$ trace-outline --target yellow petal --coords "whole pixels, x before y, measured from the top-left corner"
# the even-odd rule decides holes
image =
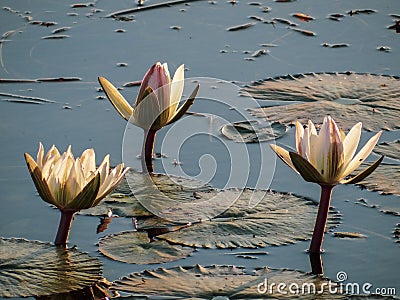
[[[48,185],[46,181],[42,176],[41,172],[37,164],[33,159],[28,153],[25,153],[24,156],[31,176],[37,190],[41,198],[48,203],[57,206],[57,204],[49,189]]]
[[[304,158],[298,154],[294,152],[289,152],[289,155],[292,162],[295,168],[300,174],[303,178],[305,180],[309,182],[314,182],[319,184],[323,184],[326,183],[324,179],[320,173]]]
[[[179,108],[172,118],[168,121],[167,125],[171,124],[175,122],[181,118],[188,110],[194,102],[195,99],[197,95],[199,89],[199,85],[197,85],[186,102]]]
[[[299,174],[299,173],[293,164],[290,157],[289,152],[281,147],[277,146],[274,144],[270,144],[271,149],[276,153],[281,160],[285,163],[293,170],[297,173]]]
[[[184,65],[182,64],[183,65],[179,66],[175,72],[174,76],[171,83],[170,102],[170,116],[172,117],[175,113],[183,93],[184,85]]]
[[[97,196],[100,184],[100,174],[97,174],[84,188],[73,200],[64,207],[64,209],[72,209],[77,210],[86,209],[92,207],[94,203]]]
[[[378,160],[368,167],[359,173],[355,176],[347,180],[342,180],[341,183],[346,184],[353,184],[357,183],[361,181],[371,174],[379,165],[382,161],[384,157],[383,154]]]
[[[357,168],[361,165],[361,164],[369,155],[372,151],[378,141],[380,136],[382,132],[380,131],[371,138],[351,161],[342,174],[342,178],[344,178],[350,174]]]
[[[98,80],[103,89],[107,96],[110,101],[119,114],[126,120],[128,121],[131,116],[133,113],[133,109],[131,106],[119,92],[108,80],[102,77],[98,77]]]

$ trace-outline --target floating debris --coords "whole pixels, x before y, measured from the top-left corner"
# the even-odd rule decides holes
[[[288,25],[294,27],[298,26],[297,24],[289,20],[282,18],[273,18],[272,20],[276,22],[277,22]]]
[[[291,28],[295,31],[307,36],[316,36],[316,34],[314,32],[307,30],[296,28]]]
[[[67,31],[71,29],[71,27],[59,27],[61,28],[54,29],[52,32],[52,34],[58,34],[58,33]]]
[[[392,49],[388,46],[381,46],[377,47],[378,52],[379,51],[386,52],[390,52],[391,50]]]
[[[96,99],[99,100],[103,100],[107,98],[104,96],[97,96]]]
[[[307,22],[313,20],[314,20],[314,16],[313,18],[312,16],[301,13],[295,13],[293,14],[292,15],[292,16],[297,18],[301,20],[302,21]]]
[[[35,97],[29,96],[20,95],[8,93],[0,93],[0,96],[10,97],[11,98],[27,100],[36,102],[45,103],[55,103],[55,101],[46,99],[44,98]]]
[[[224,49],[223,49],[218,52],[222,53],[227,53],[228,51]]]
[[[66,14],[69,16],[79,16],[79,14],[74,12],[71,12]]]
[[[252,57],[258,57],[264,55],[268,54],[267,53],[267,50],[263,49],[259,49],[261,50],[255,50],[257,51],[253,52]]]
[[[123,87],[124,87],[140,86],[142,82],[142,81],[135,81],[131,82],[128,82],[123,85]]]
[[[175,26],[170,26],[170,29],[175,30],[181,30],[181,26],[173,25]]]
[[[73,109],[71,108],[73,107],[66,105],[61,108],[66,109],[68,110]]]
[[[246,29],[251,27],[255,25],[257,23],[253,22],[249,22],[251,23],[247,23],[234,26],[230,27],[225,30],[229,31],[236,31]]]
[[[86,3],[78,3],[70,5],[70,7],[74,8],[78,8],[93,7],[95,6],[95,3],[93,2],[90,2]]]
[[[71,36],[69,35],[51,35],[49,36],[45,36],[40,39],[63,39],[68,38]]]
[[[75,77],[58,77],[56,78],[40,78],[36,79],[36,81],[41,82],[66,82],[77,81],[81,81],[82,79],[83,78]]]
[[[368,14],[377,13],[377,10],[371,9],[354,9],[356,10],[351,10],[346,13],[351,16],[353,15],[360,14]]]
[[[124,33],[127,31],[124,29],[117,29],[115,30],[114,31],[114,32],[119,33]]]
[[[253,16],[248,16],[249,20],[250,19],[256,20],[262,22],[264,21],[264,19],[258,16],[252,15]]]
[[[255,59],[251,57],[245,57],[244,60],[249,61],[254,61]]]
[[[40,26],[44,26],[48,27],[57,25],[59,23],[55,22],[51,21],[52,22],[46,22],[44,21],[40,23]]]
[[[122,21],[126,22],[135,21],[134,18],[133,14],[132,16],[113,16],[114,19],[118,21]]]
[[[343,238],[348,238],[352,239],[359,238],[366,238],[367,236],[362,234],[358,232],[334,232],[333,235],[334,237]]]
[[[325,43],[321,44],[321,46],[329,48],[338,48],[349,47],[350,45],[351,44],[344,43],[334,44]]]
[[[262,12],[267,13],[271,11],[271,8],[267,6],[265,6],[262,8]]]
[[[128,65],[128,63],[117,63],[117,66],[120,67],[127,67]]]
[[[388,26],[387,25],[387,29],[392,29],[396,31],[396,33],[400,33],[400,20],[396,20],[395,24]]]
[[[12,99],[0,99],[1,101],[17,103],[30,104],[43,104],[43,102],[36,101],[32,100],[18,99],[14,99],[10,98]]]
[[[260,6],[263,4],[260,2],[249,2],[248,5],[255,6]]]

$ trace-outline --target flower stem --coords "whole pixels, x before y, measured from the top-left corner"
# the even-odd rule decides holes
[[[55,245],[60,246],[66,246],[72,222],[75,212],[76,211],[61,211],[61,217],[56,237],[55,241]]]
[[[311,273],[315,275],[319,275],[324,273],[323,269],[323,265],[321,255],[320,253],[309,253],[310,262],[312,271]]]
[[[156,135],[156,131],[151,129],[149,130],[144,130],[144,138],[142,152],[142,171],[145,172],[152,173],[153,171],[153,160],[152,160],[154,145]]]
[[[310,244],[309,253],[320,253],[324,235],[325,228],[328,216],[329,209],[333,186],[321,186],[321,194],[317,216],[313,233],[312,239]]]

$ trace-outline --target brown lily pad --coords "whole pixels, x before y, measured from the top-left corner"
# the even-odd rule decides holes
[[[315,291],[301,294],[301,299],[316,299],[316,291],[322,291],[318,295],[318,299],[348,299],[343,295],[329,293],[328,286],[328,279],[306,273],[284,269],[277,269],[261,268],[252,272],[248,272],[242,267],[225,265],[219,266],[210,266],[206,267],[199,265],[193,266],[177,267],[168,269],[160,268],[153,270],[147,270],[140,273],[133,273],[128,276],[114,282],[111,288],[120,292],[125,292],[130,294],[131,296],[125,299],[133,299],[159,297],[165,297],[169,299],[243,299],[264,299],[266,298],[293,299],[294,293],[279,293],[276,285],[280,283],[299,287],[300,293],[302,287],[309,286]],[[330,285],[333,289],[336,284],[331,281]]]
[[[191,226],[161,235],[157,238],[166,240],[172,243],[195,247],[212,248],[235,248],[239,247],[248,248],[254,248],[270,246],[276,246],[295,243],[297,241],[310,239],[312,234],[315,218],[317,214],[317,205],[313,202],[304,198],[289,194],[279,193],[268,191],[246,189],[240,193],[239,197],[233,205],[224,213],[213,219],[196,223]],[[333,228],[339,224],[340,217],[337,212],[331,211],[330,217],[328,223],[327,228]],[[249,207],[252,197],[258,199],[259,203],[253,207]]]
[[[165,241],[161,240],[150,240],[146,232],[127,231],[121,233],[113,234],[102,238],[99,243],[99,251],[104,255],[114,260],[134,264],[149,264],[169,262],[186,257],[192,253],[193,249],[176,245],[172,245]]]
[[[400,196],[399,177],[400,179],[400,165],[387,164],[381,163],[377,169],[370,175],[368,177],[357,184],[366,188],[372,191],[378,191],[384,194],[392,194]],[[361,168],[367,166],[362,163]]]
[[[335,237],[342,238],[356,239],[360,238],[364,238],[368,237],[358,232],[334,232],[333,236]]]
[[[274,78],[270,78],[257,82],[250,86],[246,86],[242,91],[245,95],[249,95],[257,99],[290,102],[286,105],[252,109],[252,113],[256,116],[266,118],[272,122],[281,122],[286,125],[298,121],[305,123],[309,120],[316,122],[321,121],[315,119],[315,115],[332,115],[340,127],[347,130],[362,119],[364,129],[369,131],[386,130],[391,130],[400,128],[398,117],[400,109],[400,82],[399,77],[368,74],[349,73],[328,73],[314,74],[316,73],[283,76]]]
[[[23,239],[7,238],[0,238],[0,297],[18,297],[41,296],[63,293],[81,289],[91,285],[101,279],[101,264],[98,259],[90,257],[88,254],[76,251],[71,251],[61,247],[57,247],[49,243],[44,243],[36,241],[30,241]]]
[[[375,147],[373,151],[378,154],[387,156],[388,157],[395,159],[400,160],[400,140],[396,140],[398,141],[390,142],[385,142],[380,144]]]

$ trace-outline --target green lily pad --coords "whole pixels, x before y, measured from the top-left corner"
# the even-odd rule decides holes
[[[359,121],[363,121],[363,128],[369,131],[386,130],[391,130],[400,128],[398,117],[400,109],[400,82],[399,77],[369,74],[343,73],[317,73],[304,74],[283,76],[260,81],[250,86],[246,86],[242,91],[245,95],[249,95],[257,99],[290,102],[286,105],[252,109],[251,111],[255,116],[267,118],[271,122],[280,122],[284,124],[291,124],[297,120],[304,124],[309,120],[320,122],[315,116],[331,114],[340,127],[348,130]]]
[[[57,247],[49,243],[12,238],[8,239],[0,238],[0,297],[18,297],[41,296],[63,293],[81,289],[91,285],[101,279],[101,264],[98,259],[90,257],[88,254],[69,250],[61,247]]]
[[[99,251],[104,255],[114,260],[134,264],[151,264],[168,262],[180,259],[186,257],[192,253],[193,249],[176,245],[172,245],[165,241],[161,240],[150,240],[146,232],[128,231],[107,236],[101,239],[99,243]]]
[[[348,299],[344,296],[339,294],[330,294],[328,288],[330,282],[331,289],[339,285],[325,278],[298,271],[294,271],[285,269],[276,269],[262,268],[252,272],[248,272],[242,267],[222,265],[223,266],[210,266],[206,267],[199,265],[194,266],[177,267],[168,269],[160,268],[153,270],[147,270],[140,273],[133,273],[128,276],[114,282],[111,288],[120,292],[124,292],[129,293],[130,297],[123,299],[143,299],[139,297],[165,297],[169,299],[261,299],[269,298],[293,299],[295,295],[287,290],[286,294],[278,292],[277,285],[280,283],[285,283],[287,288],[290,284],[293,287],[298,286],[300,293],[302,287],[309,286],[315,287],[315,291],[322,291],[318,295],[318,299]],[[316,299],[315,293],[302,293],[300,299]]]
[[[388,157],[395,159],[400,160],[400,140],[396,140],[398,141],[390,142],[385,142],[380,144],[375,147],[373,151],[378,154],[387,156]]]
[[[224,125],[221,129],[221,133],[226,137],[236,142],[251,143],[263,142],[278,138],[282,136],[286,133],[287,127],[281,123],[277,122],[272,123],[270,127],[266,127],[261,125],[259,121],[253,120],[251,121],[246,121],[236,122]]]
[[[105,216],[110,207],[115,215],[122,217],[146,217],[153,216],[155,212],[166,209],[170,203],[172,208],[187,203],[191,203],[198,200],[197,192],[203,192],[212,193],[216,191],[208,185],[196,180],[161,174],[153,174],[151,175],[140,173],[130,170],[125,175],[125,177],[121,184],[97,206],[80,212],[81,214],[97,216]],[[148,206],[146,209],[138,199],[138,195],[142,199],[144,198]],[[178,210],[173,213],[178,214]]]
[[[239,247],[252,248],[290,244],[300,240],[307,240],[311,238],[318,207],[314,202],[294,195],[267,191],[246,189],[240,192],[240,196],[232,206],[222,214],[213,219],[196,223],[191,226],[161,235],[157,238],[166,240],[174,244],[180,244],[193,247],[216,248],[235,248]],[[340,216],[337,212],[331,210],[327,228],[333,228],[339,224]],[[253,197],[260,201],[255,207],[249,207],[250,200]]]
[[[398,178],[400,178],[400,165],[387,164],[381,163],[378,167],[373,173],[363,180],[356,184],[368,189],[368,190],[381,192],[383,194],[392,194],[400,196],[400,189],[399,182]],[[360,168],[366,168],[366,164],[362,164]]]

